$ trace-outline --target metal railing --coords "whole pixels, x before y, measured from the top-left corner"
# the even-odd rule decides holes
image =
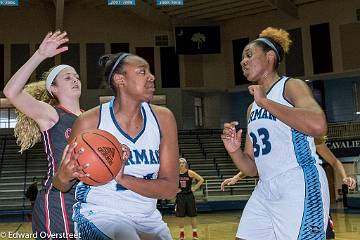
[[[357,174],[353,174],[353,176],[356,182],[357,182],[357,187],[356,185],[355,189],[351,190],[353,189],[349,189],[349,194],[356,194],[360,193],[360,173],[355,173]]]
[[[0,128],[14,128],[15,125],[17,120],[16,121],[15,108],[11,107],[12,108],[0,108]]]
[[[235,191],[233,190],[239,189],[252,191],[255,187],[257,184],[259,179],[257,178],[243,178],[245,179],[240,179],[235,185],[225,186],[225,189],[230,189],[230,195],[236,195],[232,193]],[[204,195],[205,199],[208,199],[209,195],[209,191],[213,190],[221,192],[221,191],[220,187],[223,180],[219,179],[206,179],[205,182]],[[216,186],[214,187],[211,186]]]
[[[1,179],[3,164],[4,160],[5,150],[6,145],[7,135],[4,135],[2,138],[2,149],[1,153],[0,168],[0,177]]]
[[[329,139],[337,139],[354,138],[358,138],[360,135],[360,122],[345,122],[341,123],[337,123],[329,124],[328,127],[328,134],[327,134]]]

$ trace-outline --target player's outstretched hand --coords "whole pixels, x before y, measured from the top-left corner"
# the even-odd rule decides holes
[[[224,124],[223,134],[221,136],[225,148],[229,153],[233,153],[240,149],[241,143],[242,128],[237,133],[236,131],[236,127],[238,124],[238,122],[234,121],[233,122]]]
[[[68,46],[61,46],[64,44],[68,42],[69,40],[66,31],[62,32],[58,30],[53,33],[54,32],[49,32],[45,37],[39,47],[38,52],[40,55],[46,58],[49,58],[68,50]]]

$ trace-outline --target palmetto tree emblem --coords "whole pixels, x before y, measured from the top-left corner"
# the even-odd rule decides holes
[[[206,41],[206,39],[205,35],[204,35],[199,32],[194,34],[193,35],[191,39],[192,41],[197,43],[197,48],[200,49],[201,44]]]

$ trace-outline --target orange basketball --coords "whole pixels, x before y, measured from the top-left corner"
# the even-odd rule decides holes
[[[105,184],[115,178],[119,171],[121,167],[122,163],[122,156],[121,145],[114,135],[108,132],[103,130],[98,129],[94,129],[80,134],[72,141],[77,141],[77,145],[75,149],[76,152],[83,148],[84,152],[81,154],[77,160],[79,165],[82,166],[88,163],[91,165],[82,171],[89,174],[91,176],[83,178],[79,178],[79,180],[87,184],[96,186]]]

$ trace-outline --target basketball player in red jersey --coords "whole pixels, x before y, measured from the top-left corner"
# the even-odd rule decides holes
[[[43,40],[38,49],[26,63],[14,74],[6,85],[3,91],[5,95],[16,108],[18,112],[18,119],[16,127],[14,131],[22,151],[32,146],[42,138],[44,142],[46,155],[48,162],[48,173],[41,190],[37,196],[33,212],[32,225],[33,231],[39,239],[48,238],[59,239],[59,238],[70,239],[76,238],[74,231],[74,225],[72,219],[72,207],[75,202],[75,189],[73,186],[67,193],[62,193],[53,187],[53,178],[56,173],[60,164],[62,154],[74,122],[81,113],[79,101],[81,93],[81,82],[78,74],[74,68],[68,65],[60,65],[50,69],[49,71],[45,73],[43,81],[32,83],[23,90],[26,83],[35,69],[46,59],[53,57],[68,50],[68,47],[63,45],[69,41],[66,32],[57,31],[55,32],[49,32]]]
[[[197,217],[196,203],[195,198],[193,192],[197,191],[202,184],[203,184],[204,180],[201,176],[194,171],[190,170],[187,166],[187,162],[185,158],[180,158],[179,161],[180,167],[179,172],[180,170],[179,181],[179,190],[176,197],[176,215],[179,219],[180,236],[180,240],[185,240],[184,227],[184,218],[187,216],[191,218],[191,222],[193,234],[193,240],[199,239],[197,232],[197,220],[196,215]],[[193,178],[197,181],[196,185],[192,186]]]

